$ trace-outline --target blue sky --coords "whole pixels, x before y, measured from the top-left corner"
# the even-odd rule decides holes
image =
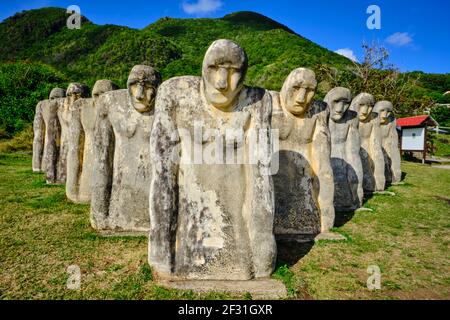
[[[361,59],[361,42],[377,41],[387,47],[391,55],[391,61],[403,71],[419,70],[435,73],[450,73],[450,0],[411,1],[401,0],[397,1],[379,0],[341,0],[337,1],[323,0],[304,1],[300,0],[169,0],[162,1],[134,0],[107,1],[101,0],[23,0],[19,1],[0,0],[0,21],[22,10],[48,6],[67,7],[71,5],[79,5],[82,13],[95,23],[124,25],[135,28],[142,28],[162,17],[167,16],[180,18],[199,17],[219,17],[235,11],[248,10],[259,12],[286,25],[301,35],[333,51],[338,51],[350,57]],[[369,30],[365,24],[369,16],[366,11],[370,5],[378,5],[381,10],[381,29]]]

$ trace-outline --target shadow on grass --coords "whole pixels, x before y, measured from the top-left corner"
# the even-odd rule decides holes
[[[304,242],[300,242],[292,240],[280,239],[277,242],[277,249],[278,253],[277,258],[277,264],[286,264],[290,266],[294,265],[301,259],[308,254],[314,245],[314,241]]]
[[[335,215],[335,221],[334,226],[337,227],[341,227],[345,225],[347,223],[354,217],[355,213],[354,211],[349,211],[351,212],[336,212]]]

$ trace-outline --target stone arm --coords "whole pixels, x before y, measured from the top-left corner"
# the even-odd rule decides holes
[[[173,271],[173,263],[175,259],[175,239],[177,227],[178,199],[178,164],[173,156],[176,151],[179,144],[179,137],[174,139],[177,132],[177,127],[173,117],[172,110],[176,105],[172,99],[173,94],[170,86],[163,83],[158,90],[155,107],[155,117],[150,138],[150,154],[153,162],[152,171],[152,178],[150,186],[149,204],[150,206],[150,226],[148,255],[149,263],[159,276],[170,276]]]
[[[347,139],[348,143],[346,144],[346,148],[347,160],[349,164],[354,171],[357,179],[357,181],[350,181],[350,185],[356,184],[357,188],[356,190],[359,203],[359,207],[361,207],[363,202],[364,195],[363,186],[363,168],[361,159],[360,154],[361,144],[361,140],[358,127],[359,123],[358,118],[356,118],[351,121],[349,128]]]
[[[321,232],[328,232],[334,225],[335,213],[333,199],[334,201],[334,184],[333,173],[331,165],[331,142],[330,133],[328,125],[329,119],[329,108],[321,112],[318,116],[313,137],[312,148],[311,165],[318,178],[319,186],[318,202],[321,214]]]
[[[274,200],[274,188],[271,173],[271,164],[273,140],[271,134],[272,97],[266,92],[257,109],[252,113],[255,131],[253,133],[258,134],[257,157],[257,165],[250,165],[247,175],[249,180],[250,193],[252,196],[249,211],[245,219],[249,236],[252,253],[254,270],[256,278],[267,277],[274,271],[277,252],[275,239],[273,232],[275,205]]]
[[[392,183],[397,183],[401,181],[401,157],[399,147],[399,141],[398,134],[396,128],[396,122],[395,120],[389,125],[391,126],[390,130],[390,134],[388,139],[390,146],[391,153],[390,158],[391,156],[392,170]]]
[[[374,167],[375,191],[383,191],[385,188],[385,181],[386,183],[385,174],[385,163],[383,151],[382,149],[381,130],[378,117],[374,122],[370,139],[371,139],[371,147],[372,151],[373,159],[372,159]]]
[[[81,172],[81,161],[80,156],[84,150],[81,145],[82,141],[82,129],[80,115],[80,109],[82,106],[82,100],[78,100],[70,107],[69,112],[68,120],[70,124],[68,134],[68,146],[67,163],[66,194],[69,200],[77,202],[79,185],[79,179]]]
[[[60,122],[58,116],[58,110],[61,100],[59,99],[49,101],[49,107],[48,105],[50,117],[47,122],[46,134],[44,150],[43,163],[44,171],[46,175],[46,179],[47,183],[57,183],[61,182],[60,177],[60,164],[59,160],[60,156],[61,127]]]
[[[42,162],[44,146],[45,138],[44,140],[45,134],[45,124],[43,118],[42,110],[42,106],[43,102],[42,101],[37,104],[36,109],[33,125],[34,136],[33,143],[33,157],[32,166],[33,172],[41,172],[43,168],[43,164]]]
[[[109,111],[108,101],[102,96],[98,103],[98,111],[95,124],[94,136],[93,159],[94,157],[93,171],[91,183],[92,192],[91,199],[91,222],[94,228],[100,229],[104,229],[108,228],[109,207],[110,203],[112,187],[115,141],[113,129],[108,115]]]
[[[58,119],[60,127],[60,134],[58,156],[57,171],[57,175],[56,180],[58,183],[63,184],[66,182],[67,166],[67,151],[68,147],[67,145],[68,127],[69,125],[67,117],[68,110],[66,110],[66,106],[67,98],[56,99],[55,107],[57,110]]]

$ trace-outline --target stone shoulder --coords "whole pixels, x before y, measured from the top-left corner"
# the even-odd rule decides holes
[[[93,103],[93,99],[91,98],[83,98],[76,100],[71,106],[71,110],[76,110],[82,108],[86,106],[94,104]]]
[[[323,101],[318,100],[314,100],[308,112],[309,112],[309,117],[312,118],[317,118],[322,120],[326,122],[327,124],[330,116],[330,110],[328,104]]]
[[[176,94],[181,92],[184,90],[188,90],[194,88],[199,88],[200,86],[201,78],[196,76],[180,76],[178,77],[174,77],[167,80],[162,83],[158,89],[158,94],[162,94],[165,93],[169,94],[171,93]]]

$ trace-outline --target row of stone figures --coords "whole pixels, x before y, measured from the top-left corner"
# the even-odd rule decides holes
[[[373,95],[364,92],[353,98],[349,89],[339,87],[331,90],[322,102],[313,100],[317,86],[314,71],[302,68],[292,71],[279,93],[245,86],[244,81],[248,65],[246,53],[236,42],[218,39],[208,49],[204,58],[201,77],[190,76],[176,77],[163,82],[159,73],[150,66],[138,65],[131,70],[126,89],[121,90],[109,80],[97,81],[89,98],[87,85],[71,83],[67,90],[53,89],[49,99],[37,104],[34,128],[33,171],[44,171],[48,183],[66,183],[67,198],[75,203],[91,203],[90,221],[95,229],[122,232],[149,231],[149,262],[159,277],[174,279],[216,279],[243,280],[269,276],[274,270],[276,255],[275,237],[312,237],[333,227],[335,211],[349,211],[361,207],[364,194],[368,195],[400,180],[400,157],[392,104],[386,100],[375,103]],[[245,162],[203,162],[196,159],[195,152],[198,148],[222,155],[230,150],[243,153]],[[264,152],[255,152],[251,133],[259,130],[257,149],[269,150],[272,161],[264,161]],[[277,144],[277,170],[273,170],[274,144]],[[241,139],[228,135],[228,131],[244,133]],[[200,129],[210,129],[209,134],[196,131]],[[277,130],[276,142],[271,132]]]

